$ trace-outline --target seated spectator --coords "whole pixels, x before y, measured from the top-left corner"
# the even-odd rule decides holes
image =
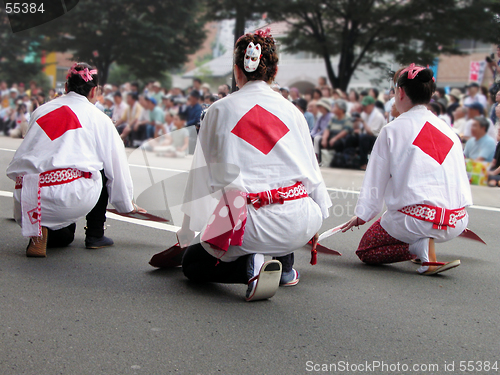
[[[500,102],[500,90],[496,93],[495,98],[495,103],[491,106],[490,117],[491,120],[493,124],[496,124],[498,120],[498,116],[496,114],[496,108],[499,106]]]
[[[103,111],[108,117],[112,118],[114,107],[114,100],[113,95],[108,95],[104,97],[104,111]]]
[[[119,120],[123,117],[128,108],[127,104],[123,101],[122,95],[120,91],[116,91],[113,95],[113,101],[114,103],[112,116],[111,118],[114,124],[116,125]]]
[[[321,116],[317,121],[314,127],[311,131],[311,135],[315,148],[315,152],[318,159],[319,160],[320,149],[319,149],[323,134],[325,130],[328,126],[332,117],[330,100],[326,98],[322,98],[315,103]]]
[[[139,98],[137,92],[129,92],[126,98],[128,107],[119,121],[117,121],[115,125],[122,139],[126,145],[129,143],[128,140],[129,135],[134,127],[137,125],[144,109],[138,102]]]
[[[146,108],[149,112],[149,121],[146,127],[146,133],[147,139],[156,138],[161,134],[163,129],[164,123],[164,118],[165,116],[163,111],[158,104],[154,97],[146,97]]]
[[[496,144],[493,138],[488,135],[488,129],[490,125],[487,119],[483,116],[476,116],[472,121],[471,131],[472,137],[467,142],[465,146],[464,153],[465,158],[471,159],[475,161],[479,161],[492,162],[495,152]]]
[[[295,87],[291,87],[290,90],[290,97],[292,101],[296,100],[300,98],[300,94],[299,90]]]
[[[361,114],[361,123],[363,127],[363,132],[360,136],[359,141],[361,164],[361,169],[366,169],[366,165],[368,162],[368,156],[371,152],[378,135],[386,123],[384,116],[379,110],[375,108],[375,100],[371,95],[366,95],[363,99],[361,103],[363,107],[363,111]]]
[[[468,120],[465,125],[464,132],[462,138],[462,142],[465,142],[472,137],[471,129],[474,117],[483,116],[484,118],[484,108],[481,104],[477,102],[473,102],[473,103],[466,105],[467,109],[467,116]],[[493,125],[489,119],[486,120],[489,122],[488,134],[492,139],[496,139],[496,132]]]
[[[281,87],[279,90],[282,95],[285,99],[290,100],[290,91],[288,87]]]
[[[27,110],[26,104],[21,101],[19,101],[17,109],[13,114],[12,119],[15,127],[11,129],[9,135],[13,138],[24,138],[25,135],[28,129],[28,127],[30,116]]]
[[[460,100],[462,96],[462,92],[459,89],[455,88],[451,90],[449,94],[450,102],[446,110],[447,114],[449,115],[452,120],[453,125],[454,123],[454,113],[456,109],[460,107]]]
[[[184,113],[180,113],[174,116],[174,124],[176,129],[165,136],[163,142],[158,146],[153,149],[157,154],[168,157],[185,157],[187,153],[189,144],[189,134],[186,123],[187,118]]]
[[[465,125],[467,121],[466,117],[467,113],[467,108],[458,106],[453,113],[453,116],[454,122],[452,127],[455,133],[461,137],[462,137],[465,129]]]
[[[440,109],[440,114],[438,117],[444,121],[447,125],[451,127],[452,121],[451,117],[450,117],[446,111],[448,105],[448,101],[444,98],[441,98],[436,101],[437,105],[439,105]]]
[[[334,115],[331,119],[328,128],[324,132],[322,137],[320,150],[322,148],[338,152],[342,152],[346,147],[353,146],[348,144],[349,139],[353,132],[353,125],[351,119],[346,117],[347,108],[347,104],[344,100],[340,99],[335,102],[332,111]],[[321,152],[319,154],[321,157]]]
[[[320,100],[322,98],[322,94],[321,90],[316,88],[313,92],[312,99],[316,101]]]
[[[321,115],[318,109],[316,100],[310,100],[312,101],[308,102],[307,108],[307,112],[311,113],[312,114],[314,119],[314,123],[313,127],[314,129],[314,126]]]
[[[314,126],[315,122],[314,116],[312,113],[308,112],[307,111],[308,104],[307,104],[306,100],[302,98],[298,98],[298,99],[293,101],[292,103],[299,109],[304,116],[308,124],[309,130],[310,132]]]
[[[500,186],[500,129],[498,129],[497,134],[497,145],[495,151],[494,157],[491,164],[490,168],[488,172],[488,185],[492,187],[499,186]]]
[[[316,107],[319,113],[319,117],[314,127],[311,131],[311,136],[313,139],[317,136],[322,136],[324,131],[328,126],[332,115],[331,110],[331,106],[330,101],[326,98],[322,98],[316,102]]]

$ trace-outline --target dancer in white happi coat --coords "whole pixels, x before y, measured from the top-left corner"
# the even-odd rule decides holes
[[[273,296],[279,284],[289,286],[297,284],[300,275],[293,267],[293,251],[305,245],[317,233],[328,213],[331,203],[316,160],[305,119],[296,107],[270,88],[277,71],[278,58],[274,40],[266,30],[241,36],[235,47],[235,76],[240,90],[214,103],[208,110],[202,122],[182,209],[185,214],[183,225],[177,236],[182,246],[192,242],[194,231],[201,231],[200,236],[187,248],[182,261],[183,271],[189,279],[198,281],[248,284],[247,300],[265,299]],[[264,263],[264,254],[276,258]]]
[[[460,141],[449,126],[425,108],[435,88],[432,70],[413,65],[396,73],[396,106],[401,115],[382,129],[371,154],[362,189],[355,211],[356,215],[343,227],[343,231],[371,220],[380,213],[385,202],[388,210],[368,230],[363,237],[356,253],[363,262],[373,264],[388,263],[419,259],[422,263],[418,271],[423,274],[434,274],[459,266],[460,260],[447,263],[436,262],[434,242],[445,242],[457,237],[466,229],[468,218],[466,207],[473,204]]]
[[[119,212],[130,212],[137,209],[132,202],[133,194],[133,187],[123,144],[110,119],[94,106],[98,85],[97,71],[84,63],[73,64],[67,76],[66,90],[67,94],[51,101],[38,108],[31,117],[28,133],[15,154],[7,170],[8,177],[16,181],[14,197],[14,215],[17,222],[21,225],[23,237],[31,237],[27,250],[27,256],[46,257],[46,247],[59,247],[66,246],[73,241],[77,220],[87,214],[86,248],[98,248],[112,245],[114,241],[104,236],[104,226],[106,207],[109,201]]]

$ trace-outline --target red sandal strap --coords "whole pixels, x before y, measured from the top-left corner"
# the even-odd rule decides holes
[[[248,282],[247,284],[251,284],[253,281],[257,280],[259,275],[255,275],[257,276],[252,277]]]
[[[424,262],[420,265],[425,266],[442,266],[448,264],[445,262]]]

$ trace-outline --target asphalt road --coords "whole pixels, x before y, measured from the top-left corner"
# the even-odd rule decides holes
[[[174,226],[159,226],[155,228],[110,218],[106,234],[114,239],[115,247],[99,250],[84,250],[84,221],[79,222],[75,241],[69,248],[49,250],[47,259],[26,258],[24,251],[27,244],[12,216],[13,183],[1,172],[0,179],[0,375],[35,374],[279,374],[370,373],[459,374],[500,373],[499,312],[500,259],[497,245],[499,209],[484,207],[469,209],[470,225],[489,245],[461,239],[437,245],[438,259],[445,261],[461,259],[462,266],[440,276],[426,277],[416,274],[416,266],[409,262],[377,267],[363,265],[353,253],[365,228],[325,239],[324,244],[341,252],[342,258],[320,254],[318,265],[309,266],[309,253],[303,249],[296,252],[296,267],[301,273],[301,282],[295,288],[283,288],[269,301],[250,303],[244,301],[245,285],[194,284],[185,279],[180,269],[156,271],[148,265],[149,257],[175,242]],[[137,194],[161,178],[170,177],[167,195],[176,199],[182,194],[182,173],[178,171],[187,168],[190,162],[151,158],[153,174],[137,164],[138,155],[131,155],[131,162]],[[335,214],[324,223],[322,231],[348,220],[357,195],[350,191],[349,181],[361,182],[361,172],[324,170],[325,177],[336,207]],[[19,142],[0,137],[0,166],[5,170]],[[496,189],[474,189],[474,197],[496,207]],[[173,225],[179,225],[177,208],[165,212]]]

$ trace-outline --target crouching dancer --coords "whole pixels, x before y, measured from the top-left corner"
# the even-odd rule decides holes
[[[183,225],[177,236],[182,246],[191,243],[185,252],[182,261],[183,272],[192,281],[248,284],[246,296],[247,301],[269,298],[274,295],[279,285],[297,285],[300,275],[293,267],[293,251],[305,245],[319,230],[331,204],[314,153],[307,124],[303,116],[295,106],[270,88],[277,71],[278,57],[275,42],[268,31],[243,35],[236,43],[234,73],[240,90],[212,104],[202,122],[182,209],[185,214]],[[194,231],[200,231],[200,236],[193,242]],[[265,262],[264,255],[271,256],[275,259]]]
[[[73,64],[67,75],[66,95],[55,99],[38,108],[32,115],[28,131],[24,140],[15,154],[7,170],[7,176],[16,182],[14,196],[14,217],[21,226],[23,236],[31,238],[26,252],[28,257],[46,257],[46,247],[65,247],[73,241],[77,220],[87,214],[87,223],[85,244],[87,248],[99,248],[113,245],[113,240],[104,236],[104,227],[106,207],[109,201],[119,212],[129,212],[139,209],[132,203],[133,187],[123,144],[110,119],[94,106],[98,89],[98,80],[97,71],[84,63]]]
[[[395,104],[401,115],[383,128],[376,142],[370,158],[361,193],[355,209],[355,216],[343,227],[343,231],[371,220],[379,214],[385,202],[388,211],[365,232],[356,253],[363,262],[371,264],[391,263],[418,259],[422,262],[418,272],[425,275],[435,274],[459,266],[459,260],[447,263],[437,262],[434,243],[448,241],[460,235],[466,228],[468,221],[466,207],[473,204],[460,141],[447,124],[426,109],[435,88],[432,70],[412,64],[398,73],[395,78],[396,86]]]

